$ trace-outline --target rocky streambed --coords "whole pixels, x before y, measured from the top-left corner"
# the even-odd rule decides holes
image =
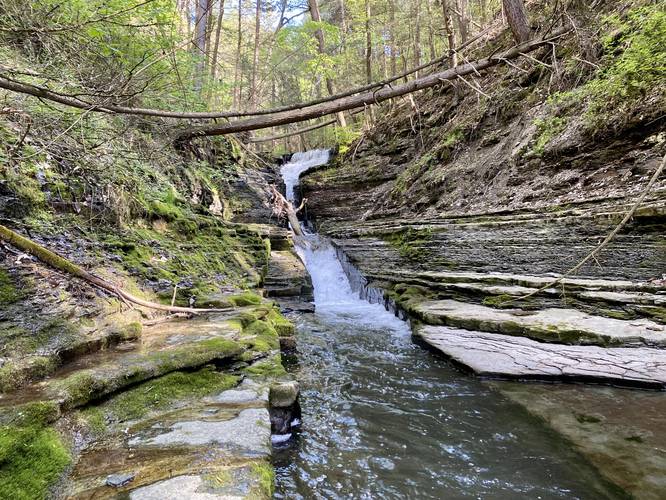
[[[532,424],[516,422],[516,426],[547,424],[607,480],[635,498],[661,499],[666,491],[666,448],[659,438],[666,430],[660,409],[666,404],[666,318],[664,314],[666,287],[662,275],[666,263],[663,216],[663,190],[656,193],[602,255],[581,273],[545,287],[577,262],[615,226],[627,208],[622,199],[564,205],[545,209],[418,216],[405,209],[403,218],[372,204],[370,197],[387,189],[393,180],[389,177],[370,184],[360,179],[348,165],[340,167],[337,161],[333,167],[302,176],[301,195],[309,199],[309,214],[319,231],[330,238],[354,290],[361,296],[410,321],[414,339],[458,369],[483,381],[495,380],[484,387],[520,406],[536,419]]]

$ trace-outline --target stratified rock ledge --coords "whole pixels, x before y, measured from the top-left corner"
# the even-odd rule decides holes
[[[606,348],[594,346],[576,346],[544,343],[525,338],[499,334],[467,331],[448,327],[432,326],[417,327],[415,334],[428,344],[444,354],[454,362],[471,370],[478,375],[498,378],[593,382],[622,386],[637,387],[666,390],[666,350],[647,348]]]

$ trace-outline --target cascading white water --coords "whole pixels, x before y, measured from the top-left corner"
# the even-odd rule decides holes
[[[302,425],[294,427],[299,439],[291,439],[291,434],[274,436],[277,488],[274,498],[284,500],[368,498],[413,498],[438,500],[442,498],[615,498],[598,482],[597,473],[559,443],[552,434],[526,418],[525,410],[513,405],[474,378],[463,377],[443,361],[424,353],[412,340],[407,323],[399,320],[379,303],[372,304],[360,298],[357,288],[370,300],[384,302],[381,291],[365,287],[365,281],[325,237],[307,233],[297,240],[297,249],[313,280],[316,312],[295,317],[298,343],[298,378],[301,385]],[[296,154],[283,170],[290,200],[300,173],[327,160],[327,152],[320,151]]]
[[[286,196],[288,200],[293,201],[295,197],[294,188],[298,183],[300,174],[313,167],[322,165],[328,162],[331,152],[327,149],[317,149],[304,152],[298,152],[293,154],[289,162],[282,166],[281,172],[286,188]]]
[[[301,238],[297,238],[297,252],[305,264],[313,283],[316,309],[318,313],[332,316],[337,320],[347,320],[364,324],[371,324],[409,335],[408,326],[379,304],[372,304],[359,298],[359,291],[353,289],[334,248],[328,240],[315,234],[307,234]],[[300,175],[309,169],[326,163],[329,159],[329,150],[319,149],[300,153],[295,153],[289,162],[282,167],[281,172],[285,183],[287,199],[294,202],[294,187],[298,184]]]

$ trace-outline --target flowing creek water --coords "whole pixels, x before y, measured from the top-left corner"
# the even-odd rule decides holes
[[[618,498],[592,467],[557,434],[478,379],[463,374],[412,341],[409,325],[382,307],[360,299],[358,291],[354,291],[333,246],[325,239],[313,233],[300,241],[298,251],[313,279],[316,313],[297,316],[299,358],[293,369],[301,384],[302,425],[290,441],[274,445],[277,480],[276,499],[327,498],[480,498],[487,499]],[[282,170],[288,198],[293,199],[299,173],[329,160],[326,150],[296,154]]]

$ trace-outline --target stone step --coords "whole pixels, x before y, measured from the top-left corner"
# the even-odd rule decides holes
[[[210,323],[213,332],[203,329],[197,334],[197,324],[206,325],[206,320],[191,323],[174,329],[173,325],[163,325],[159,333],[147,334],[144,345],[131,350],[115,349],[89,355],[65,366],[48,379],[29,385],[17,392],[0,395],[0,409],[42,400],[55,402],[64,410],[80,407],[90,402],[121,390],[125,387],[179,370],[193,369],[208,364],[228,363],[239,356],[246,348],[239,340],[240,328],[224,321],[218,325]]]
[[[647,348],[607,348],[595,346],[581,346],[559,345],[535,341],[530,339],[500,334],[476,332],[448,327],[423,326],[416,329],[416,335],[429,345],[442,353],[449,359],[481,376],[514,379],[603,383],[621,386],[666,390],[666,350]]]
[[[493,286],[518,286],[533,289],[541,288],[562,276],[556,273],[546,276],[540,276],[506,273],[483,273],[459,271],[406,271],[396,270],[389,273],[370,273],[365,275],[370,279],[386,279],[392,281],[398,281],[407,283],[411,280],[422,280],[424,284],[436,285],[441,284],[473,284]],[[566,291],[578,291],[613,292],[624,293],[629,292],[640,293],[652,301],[661,301],[662,306],[666,301],[666,286],[654,283],[625,280],[590,278],[566,278],[556,285],[560,288],[564,285]]]
[[[272,250],[267,274],[264,280],[264,286],[268,297],[284,298],[294,297],[306,302],[313,300],[313,290],[311,280],[304,265],[296,253],[292,250],[277,251]]]
[[[496,309],[480,305],[450,300],[423,301],[412,306],[410,312],[426,324],[452,326],[471,330],[527,337],[551,343],[633,347],[646,345],[651,346],[666,347],[666,327],[646,319],[631,321],[596,316],[573,309],[559,309],[551,308],[535,311],[526,311],[519,309]]]
[[[128,424],[120,421],[113,430],[121,438],[107,440],[103,446],[89,448],[79,458],[67,487],[67,498],[102,498],[119,497],[135,499],[179,498],[186,499],[204,498],[199,494],[205,489],[205,498],[215,499],[238,498],[267,498],[265,475],[270,469],[271,437],[271,421],[268,409],[268,386],[246,378],[239,386],[194,401],[174,403],[174,408],[149,414]]]

